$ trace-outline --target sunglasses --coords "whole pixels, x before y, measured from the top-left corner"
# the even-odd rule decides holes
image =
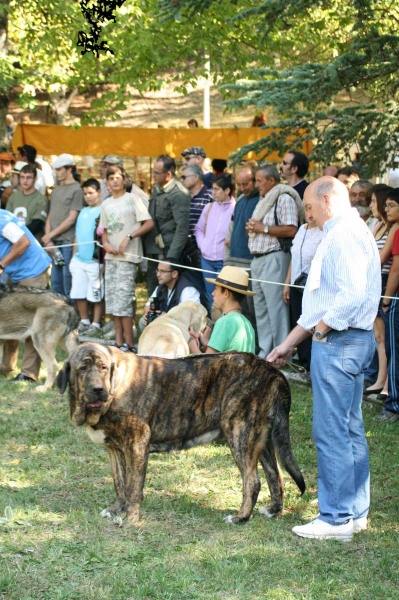
[[[283,160],[282,163],[283,165],[287,166],[291,166],[292,163],[287,162]]]
[[[180,178],[183,182],[184,181],[188,178],[194,176],[193,174],[189,175],[184,175],[180,176]]]

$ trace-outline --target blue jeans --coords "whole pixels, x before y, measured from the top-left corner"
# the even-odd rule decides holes
[[[73,249],[71,245],[70,247],[65,247],[59,248],[63,256],[65,261],[65,265],[61,267],[55,265],[53,260],[50,280],[51,284],[51,289],[54,291],[64,295],[69,298],[72,282],[72,278],[71,274],[69,270],[69,264],[71,260],[72,256],[72,251]]]
[[[201,268],[207,271],[211,271],[217,275],[222,270],[223,266],[223,260],[217,261],[209,261],[202,256],[201,257]],[[206,291],[209,302],[211,307],[213,304],[213,300],[212,293],[215,287],[214,285],[210,283],[205,280],[206,277],[213,278],[211,273],[203,273]]]
[[[399,413],[399,294],[395,294],[395,299],[390,301],[390,307],[387,313],[381,312],[383,320],[385,324],[385,345],[387,358],[388,378],[388,396],[385,402],[385,409],[391,412]]]
[[[363,372],[369,363],[374,351],[374,336],[373,331],[355,329],[339,332],[334,330],[327,335],[327,341],[312,341],[313,435],[318,457],[318,500],[321,520],[333,525],[339,525],[351,518],[359,518],[368,514],[370,499],[370,477],[368,448],[365,436],[361,409],[363,380]]]

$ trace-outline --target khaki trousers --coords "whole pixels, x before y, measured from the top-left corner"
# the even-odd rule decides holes
[[[21,373],[35,380],[35,382],[38,378],[41,361],[40,357],[33,345],[32,339],[30,337],[25,340],[25,349],[21,366]],[[16,369],[18,358],[19,342],[15,340],[7,340],[4,344],[3,356],[1,368],[2,372],[10,372]],[[39,276],[33,278],[29,278],[19,281],[17,285],[21,285],[42,288],[46,288],[48,281],[48,269]]]

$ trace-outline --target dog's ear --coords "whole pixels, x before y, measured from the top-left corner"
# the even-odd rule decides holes
[[[112,361],[111,365],[110,374],[110,395],[114,395],[117,387],[119,383],[119,370],[116,362]]]
[[[63,368],[59,371],[56,377],[55,382],[59,389],[62,395],[65,391],[67,386],[70,380],[70,376],[71,366],[69,361],[65,361]]]

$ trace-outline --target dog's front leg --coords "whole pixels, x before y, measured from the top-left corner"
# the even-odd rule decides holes
[[[107,446],[110,459],[113,479],[117,496],[117,500],[112,506],[108,507],[101,512],[101,516],[108,518],[112,518],[126,512],[126,468],[124,451],[114,446]]]
[[[126,470],[126,502],[125,511],[128,517],[133,522],[139,521],[141,503],[143,499],[143,491],[145,480],[148,461],[150,438],[151,432],[147,424],[139,423],[135,423],[133,430],[134,434],[133,438],[129,443],[124,445],[124,450]]]

